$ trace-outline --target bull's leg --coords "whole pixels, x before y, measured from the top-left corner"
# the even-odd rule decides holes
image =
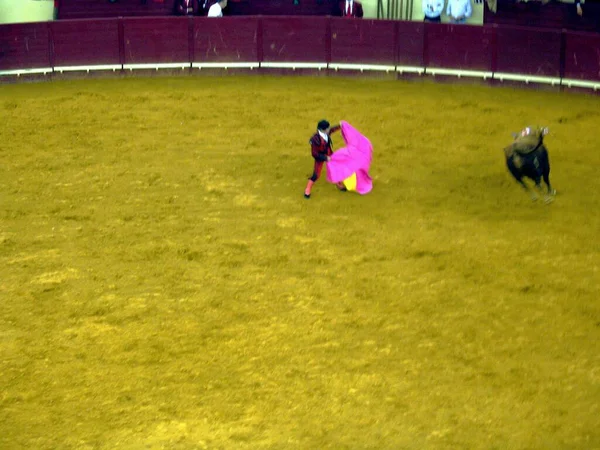
[[[517,179],[518,182],[529,195],[532,201],[537,201],[538,197],[537,193],[533,190],[524,182],[522,177]]]
[[[544,175],[544,181],[547,187],[547,192],[544,197],[544,199],[546,203],[551,203],[554,199],[555,194],[556,196],[556,190],[552,187],[550,183],[548,174],[546,172]]]
[[[536,189],[539,194],[540,195],[544,195],[545,193],[543,188],[540,182],[540,180],[536,180],[536,186],[535,184]]]
[[[555,192],[550,186],[548,181],[546,181],[547,179],[546,174],[543,174],[543,176],[541,177],[537,177],[534,179],[535,183],[536,190],[542,195],[544,196],[544,200],[546,204],[551,203],[553,200],[553,192]],[[543,177],[544,181],[546,184],[548,188],[546,192],[545,192],[543,186],[542,188],[541,181],[542,177]]]
[[[549,178],[549,164],[546,164],[546,168],[544,169],[543,176],[544,183],[545,183],[547,187],[547,191],[544,197],[545,203],[551,203],[554,199],[555,194],[556,196],[556,190],[551,186]]]
[[[556,195],[556,190],[552,188],[551,184],[549,179],[550,167],[549,159],[547,150],[545,148],[541,155],[542,171],[543,180],[547,187],[547,191],[546,196],[547,202],[549,197]]]
[[[551,186],[549,178],[549,169],[548,171],[544,173],[543,178],[545,183],[547,187],[547,196],[552,196],[556,195],[556,190]]]
[[[536,201],[538,198],[538,196],[536,192],[532,190],[527,187],[526,186],[526,190],[529,194],[532,201]]]
[[[523,176],[520,170],[516,167],[512,158],[507,158],[507,166],[514,179],[518,182],[525,191],[529,194],[532,201],[536,201],[538,197],[536,193],[527,186],[523,180]]]

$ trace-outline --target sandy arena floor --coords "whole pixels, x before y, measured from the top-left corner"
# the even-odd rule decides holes
[[[524,449],[599,449],[600,443],[600,189],[599,98],[573,94],[393,81],[239,76],[223,78],[175,78],[88,80],[0,86],[0,448],[5,449]],[[349,121],[372,140],[374,191],[366,196],[339,192],[321,179],[308,202],[301,196],[312,165],[307,141],[321,118]],[[502,151],[512,133],[531,123],[549,126],[548,145],[557,197],[553,204],[533,203],[506,171]]]

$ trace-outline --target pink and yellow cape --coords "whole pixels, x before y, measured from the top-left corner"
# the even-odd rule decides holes
[[[372,189],[372,179],[369,174],[369,171],[372,159],[372,146],[369,140],[348,123],[341,120],[341,132],[346,145],[333,153],[330,160],[327,164],[327,180],[332,183],[337,183],[342,182],[348,191],[354,191],[363,195],[369,193]]]

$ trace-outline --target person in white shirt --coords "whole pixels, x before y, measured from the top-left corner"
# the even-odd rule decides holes
[[[207,17],[223,17],[223,10],[227,5],[227,0],[221,0],[210,7],[208,11]]]
[[[471,16],[472,12],[471,0],[448,0],[447,14],[450,18],[451,23],[465,23],[467,19]]]
[[[422,7],[424,14],[424,21],[441,23],[441,15],[443,11],[444,7],[444,0],[422,0]]]

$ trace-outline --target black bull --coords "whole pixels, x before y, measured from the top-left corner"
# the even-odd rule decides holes
[[[547,187],[547,191],[545,195],[546,202],[550,202],[556,192],[552,187],[549,179],[550,169],[550,164],[547,150],[543,142],[543,135],[540,135],[536,145],[529,148],[524,148],[516,143],[505,148],[506,163],[509,171],[515,179],[531,196],[532,200],[537,200],[537,195],[524,183],[524,177],[533,180],[538,190],[542,192],[541,182],[542,178]]]

